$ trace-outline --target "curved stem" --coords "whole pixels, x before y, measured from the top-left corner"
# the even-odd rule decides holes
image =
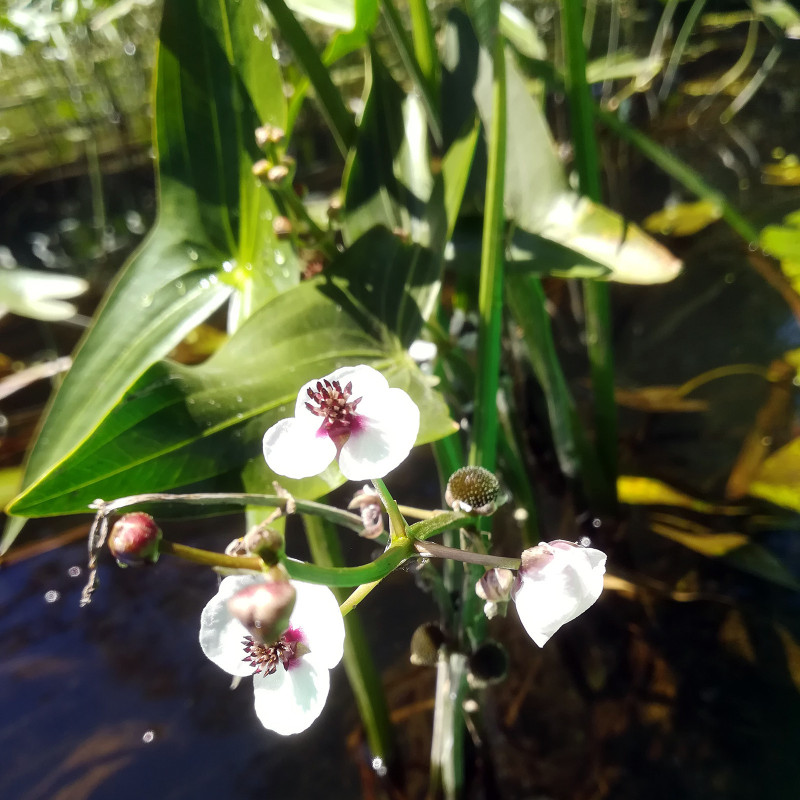
[[[91,506],[107,514],[115,512],[123,508],[153,503],[180,503],[204,506],[229,504],[233,506],[261,506],[285,509],[291,498],[253,493],[199,493],[181,494],[159,493],[146,493],[121,498],[108,502],[98,500]],[[291,499],[297,512],[319,516],[339,525],[361,532],[364,527],[360,516],[323,504],[310,501]]]
[[[389,517],[390,527],[390,541],[394,542],[406,536],[408,527],[406,522],[401,513],[396,502],[381,479],[372,479],[373,485],[380,495]]]
[[[344,617],[349,613],[354,610],[357,605],[378,585],[382,579],[369,583],[363,584],[355,589],[340,605],[340,611]]]

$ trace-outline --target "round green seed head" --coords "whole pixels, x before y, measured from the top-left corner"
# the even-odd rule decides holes
[[[499,483],[495,475],[482,467],[468,466],[457,470],[449,479],[445,496],[446,502],[452,509],[480,515],[488,515],[494,512],[499,492]]]

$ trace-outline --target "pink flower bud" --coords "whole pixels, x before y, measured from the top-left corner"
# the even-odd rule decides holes
[[[159,555],[159,541],[162,537],[162,533],[152,516],[142,512],[133,512],[123,516],[114,524],[108,539],[108,547],[120,566],[124,567],[141,565],[147,563],[155,563]]]
[[[270,644],[277,641],[289,626],[289,619],[295,605],[296,591],[292,583],[286,580],[256,583],[245,587],[228,600],[227,605],[229,613],[241,622],[256,642]]]
[[[506,608],[510,598],[515,576],[511,570],[502,568],[494,568],[485,572],[475,587],[476,594],[485,601],[484,612],[488,618],[493,619],[496,615],[505,616]]]
[[[558,540],[548,543],[543,543],[522,552],[521,565],[512,593],[521,622],[537,646],[543,646],[561,626],[574,619],[588,609],[599,597],[603,588],[603,576],[605,572],[606,555],[599,550],[579,546],[563,540]]]

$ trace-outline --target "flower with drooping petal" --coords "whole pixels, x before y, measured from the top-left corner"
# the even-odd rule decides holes
[[[277,474],[296,479],[310,477],[324,471],[335,458],[344,476],[352,481],[382,477],[401,463],[413,447],[419,429],[420,411],[405,391],[390,386],[382,374],[367,365],[340,368],[322,379],[310,381],[301,388],[296,403],[294,417],[281,420],[267,431],[263,440],[264,455],[268,466]]]
[[[228,601],[243,590],[266,581],[262,575],[252,574],[231,576],[222,581],[216,594],[205,607],[201,617],[200,644],[206,656],[233,676],[253,676],[256,715],[265,727],[282,735],[298,733],[309,727],[322,711],[328,694],[330,682],[329,670],[336,666],[343,656],[344,624],[337,602],[329,587],[292,581],[296,596],[288,627],[275,643],[260,643],[253,638],[243,624],[231,612]]]
[[[561,626],[574,619],[588,609],[599,597],[603,588],[603,576],[605,572],[606,555],[599,550],[579,546],[563,540],[558,540],[540,544],[522,552],[521,564],[512,593],[520,619],[527,632],[538,646],[542,647]]]

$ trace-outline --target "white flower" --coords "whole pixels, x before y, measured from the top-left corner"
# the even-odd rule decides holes
[[[336,600],[329,587],[292,581],[296,594],[296,601],[289,620],[289,627],[277,642],[270,646],[255,643],[244,626],[228,610],[228,601],[241,590],[264,580],[259,574],[230,576],[223,580],[216,595],[208,602],[201,615],[200,644],[207,657],[233,676],[254,676],[255,711],[263,726],[282,735],[298,733],[309,727],[322,711],[330,686],[329,670],[337,665],[343,656],[344,622]]]
[[[294,417],[279,421],[266,432],[263,441],[264,456],[269,467],[277,474],[298,479],[320,474],[337,457],[342,475],[351,480],[381,478],[403,461],[413,446],[419,429],[420,411],[405,391],[390,387],[383,375],[368,365],[340,368],[322,379],[310,381],[301,388],[296,403]]]
[[[599,550],[581,547],[567,541],[557,540],[549,543],[543,543],[522,552],[522,562],[512,593],[520,619],[527,632],[538,646],[542,647],[561,626],[574,619],[589,608],[598,598],[602,592],[605,569],[606,555]]]

